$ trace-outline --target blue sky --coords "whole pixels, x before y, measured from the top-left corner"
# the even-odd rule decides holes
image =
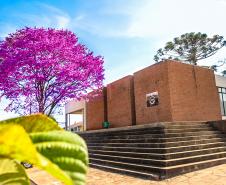
[[[76,33],[79,38],[80,42],[84,44],[97,55],[102,55],[105,59],[105,83],[108,83],[145,67],[154,63],[153,58],[157,49],[164,46],[165,43],[175,37],[187,32],[204,32],[209,35],[218,34],[226,37],[226,26],[225,22],[226,14],[226,0],[131,0],[44,0],[40,1],[26,0],[0,0],[0,37],[3,38],[9,33],[26,26],[31,27],[51,27],[68,29]],[[199,64],[211,64],[226,57],[226,50],[222,49],[218,54]],[[3,108],[3,101],[0,105],[0,109]],[[0,112],[1,117],[4,112]]]

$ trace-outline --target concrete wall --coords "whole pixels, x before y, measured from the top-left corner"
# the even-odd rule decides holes
[[[210,124],[218,130],[225,134],[226,134],[226,120],[222,120],[218,121],[212,121],[208,123]]]
[[[226,77],[225,76],[215,75],[216,85],[217,87],[221,87],[226,88]],[[226,120],[226,116],[222,116],[222,119],[225,120]],[[221,102],[221,105],[223,109],[223,102]],[[224,105],[226,105],[225,102]]]
[[[135,73],[134,74],[134,85],[135,101],[136,119],[136,123],[139,124],[145,124],[154,122],[165,121],[172,121],[172,118],[170,102],[170,95],[168,79],[168,63],[163,62],[165,63],[159,63],[146,68]],[[159,95],[159,105],[151,107],[147,107],[146,102],[146,94],[150,93],[156,91],[158,91]]]
[[[90,99],[86,104],[86,129],[88,130],[92,130],[101,129],[102,127],[102,123],[104,122],[105,118],[105,103],[104,105],[105,94],[103,90],[102,93],[98,96]]]
[[[110,123],[110,127],[115,127],[128,126],[134,124],[135,124],[134,102],[133,85],[133,76],[127,76],[123,78],[112,83],[108,85],[107,86],[107,104],[108,120]]]
[[[65,123],[66,123],[65,128],[68,129],[69,129],[70,126],[69,123],[70,122],[68,118],[68,114],[75,114],[77,112],[78,114],[78,112],[83,114],[83,124],[84,128],[82,129],[86,130],[86,119],[87,121],[86,116],[86,101],[84,100],[80,100],[82,101],[74,101],[68,102],[65,106],[65,116],[66,114],[65,120],[66,118]]]
[[[215,75],[216,85],[218,87],[222,87],[226,88],[226,77],[225,76]]]
[[[68,102],[65,106],[65,114],[72,113],[75,111],[85,109],[86,104],[85,100],[80,100],[82,101],[74,101]]]

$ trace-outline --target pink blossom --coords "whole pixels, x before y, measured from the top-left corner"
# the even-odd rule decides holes
[[[57,105],[62,105],[67,99],[79,99],[86,95],[87,91],[102,88],[104,76],[103,61],[103,57],[99,56],[96,56],[83,45],[78,43],[78,39],[75,34],[67,30],[58,30],[50,28],[26,28],[17,31],[11,34],[2,41],[0,43],[0,96],[4,95],[8,99],[10,100],[10,106],[7,107],[12,111],[28,114],[38,112],[44,113],[49,115],[52,114]]]

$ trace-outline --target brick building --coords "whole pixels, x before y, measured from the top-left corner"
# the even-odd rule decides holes
[[[69,124],[70,114],[83,114],[83,130],[92,130],[101,129],[104,121],[110,122],[110,127],[115,128],[136,125],[148,124],[158,122],[196,121],[208,121],[225,119],[226,113],[226,78],[221,76],[215,75],[213,71],[209,69],[173,61],[165,61],[150,66],[109,84],[104,88],[101,95],[89,101],[71,102],[67,103],[65,108],[66,116],[66,127],[69,128]]]

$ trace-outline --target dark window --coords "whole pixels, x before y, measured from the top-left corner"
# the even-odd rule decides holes
[[[222,87],[218,87],[218,91],[220,99],[221,113],[223,116],[226,116],[226,88]]]

